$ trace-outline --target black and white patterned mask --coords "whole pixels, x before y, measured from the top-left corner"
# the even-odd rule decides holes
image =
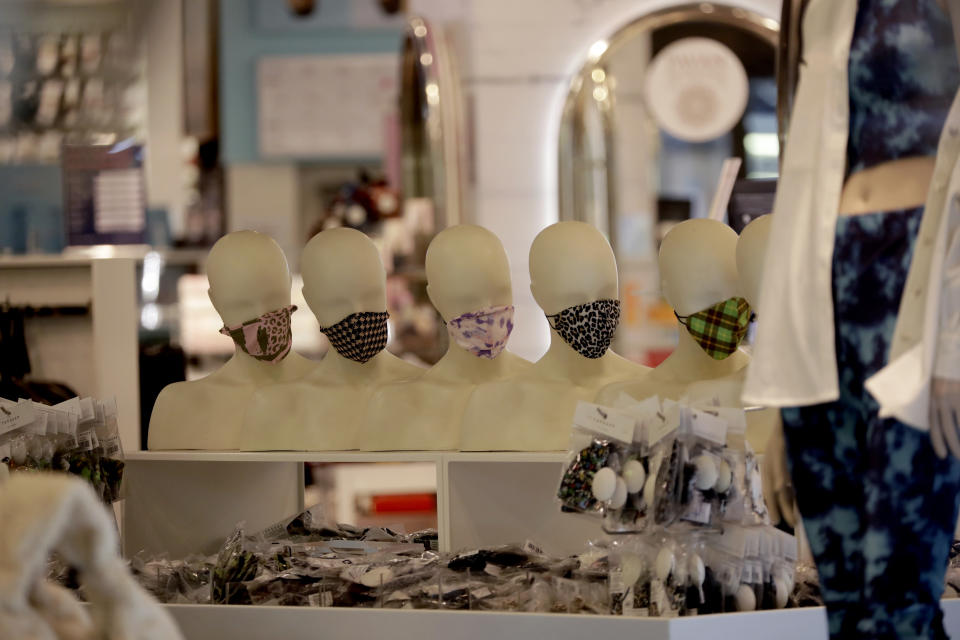
[[[331,345],[341,356],[357,362],[364,363],[371,359],[386,347],[388,336],[387,321],[390,313],[384,312],[358,312],[350,315],[328,328],[321,327],[321,331],[325,334]]]
[[[620,319],[620,300],[598,300],[564,309],[557,314],[546,316],[551,326],[565,342],[584,357],[594,359],[602,357],[609,347]]]

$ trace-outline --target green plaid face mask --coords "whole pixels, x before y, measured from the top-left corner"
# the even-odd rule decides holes
[[[675,313],[680,323],[686,327],[688,332],[705,352],[716,360],[723,360],[735,353],[747,332],[751,317],[751,309],[749,304],[744,298],[733,297],[689,316],[680,316]]]

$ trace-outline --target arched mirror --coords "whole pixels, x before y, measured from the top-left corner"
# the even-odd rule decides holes
[[[402,190],[405,199],[421,201],[421,206],[428,207],[433,212],[434,227],[438,230],[464,221],[464,140],[462,99],[456,61],[444,33],[422,18],[411,18],[408,23],[402,47],[400,78],[400,133]]]
[[[742,158],[735,197],[763,209],[772,196],[778,169],[777,84],[778,20],[743,9],[707,2],[669,8],[643,16],[590,47],[580,72],[575,76],[563,110],[559,135],[559,200],[561,220],[582,220],[596,225],[607,234],[616,253],[621,273],[621,295],[625,312],[615,347],[625,356],[654,366],[671,352],[676,340],[676,325],[670,309],[660,299],[655,255],[661,238],[671,225],[690,217],[706,217],[726,158]],[[744,219],[729,220],[738,231]]]

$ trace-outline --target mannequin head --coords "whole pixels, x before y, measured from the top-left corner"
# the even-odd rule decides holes
[[[431,242],[426,253],[427,292],[431,301],[446,322],[460,315],[493,306],[513,305],[509,263],[500,239],[487,229],[473,225],[457,225],[441,231]]]
[[[209,282],[208,296],[226,326],[236,325],[290,305],[291,301],[291,277],[285,256],[279,245],[268,235],[253,231],[238,231],[226,235],[216,242],[209,252],[206,264],[206,270]]]
[[[757,218],[744,228],[737,243],[736,258],[738,272],[743,294],[754,309],[758,307],[764,264],[772,222],[772,216],[768,214]]]
[[[736,256],[738,236],[732,228],[721,222],[705,219],[693,219],[681,223],[670,230],[663,240],[659,255],[659,265],[662,295],[680,316],[693,314],[724,300],[741,295],[738,278]]]
[[[533,241],[529,255],[529,264],[531,280],[531,291],[536,302],[546,314],[551,315],[570,307],[603,299],[618,299],[618,278],[616,261],[611,247],[600,231],[586,222],[558,222],[541,231]]]
[[[382,312],[386,310],[385,271],[378,252],[372,241],[362,232],[348,228],[335,228],[318,233],[307,244],[302,253],[303,296],[322,327],[330,327],[349,315],[358,312]]]

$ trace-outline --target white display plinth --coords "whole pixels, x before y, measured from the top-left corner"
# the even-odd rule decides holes
[[[174,557],[215,550],[215,541],[224,539],[240,521],[252,531],[294,514],[303,507],[302,462],[359,463],[391,462],[431,463],[436,466],[438,524],[440,549],[445,551],[533,540],[551,554],[566,555],[582,551],[587,541],[600,535],[599,522],[561,513],[553,498],[567,454],[563,453],[355,452],[274,452],[152,451],[131,453],[127,456],[126,479],[127,486],[123,528],[125,553],[167,553]]]

